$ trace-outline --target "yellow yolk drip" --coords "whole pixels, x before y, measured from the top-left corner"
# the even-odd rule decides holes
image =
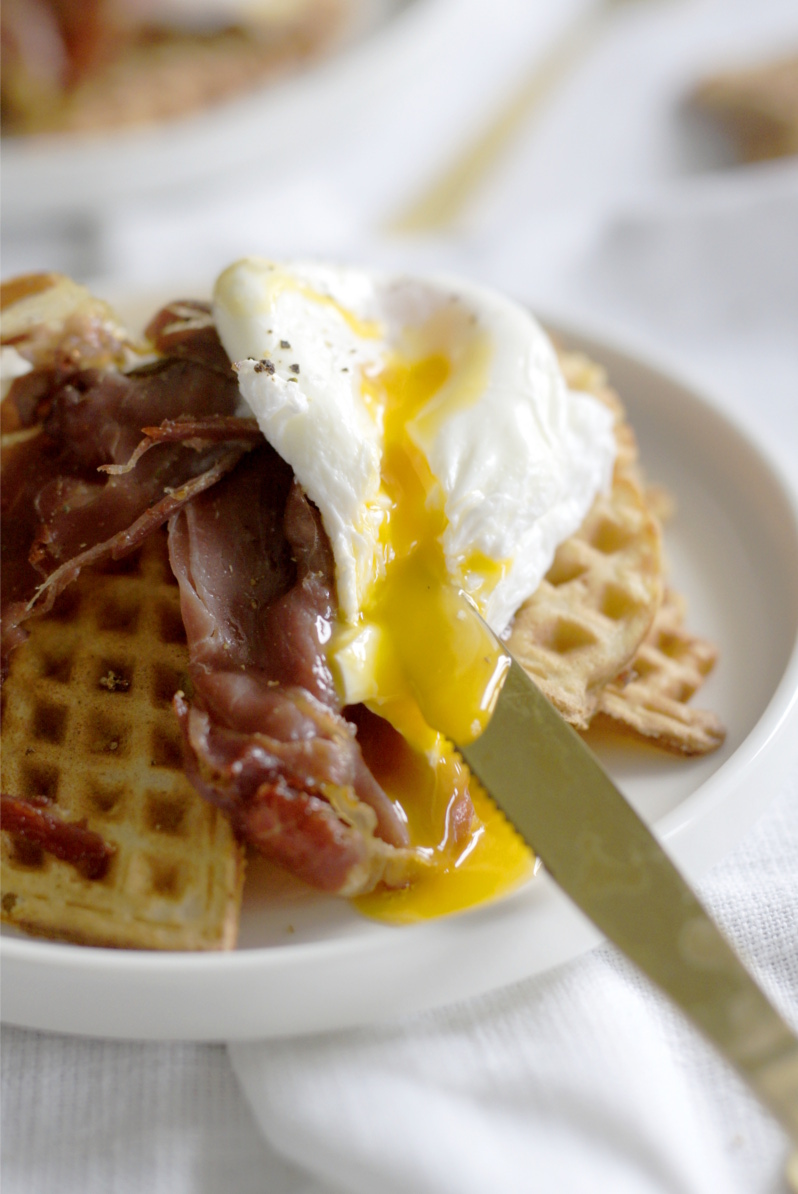
[[[528,849],[469,772],[451,743],[472,741],[488,722],[508,661],[469,603],[450,581],[441,543],[446,517],[424,455],[415,447],[406,429],[412,419],[449,380],[450,366],[445,356],[433,355],[411,364],[393,362],[378,378],[363,378],[364,399],[372,413],[383,420],[384,438],[382,485],[391,507],[382,532],[386,575],[376,584],[362,613],[372,644],[367,664],[372,690],[378,693],[366,705],[399,732],[406,745],[401,757],[372,749],[366,760],[385,790],[403,809],[414,845],[423,849],[432,866],[404,891],[378,891],[355,901],[363,913],[403,923],[465,908],[508,890],[530,875],[534,862]],[[463,567],[478,571],[488,590],[502,574],[502,565],[475,554]],[[450,814],[467,786],[476,816],[471,826],[456,826]],[[466,384],[466,400],[476,383],[472,374]]]
[[[397,924],[407,924],[463,910],[509,892],[531,876],[534,869],[534,859],[528,848],[472,775],[469,781],[469,789],[478,825],[473,828],[470,839],[460,853],[441,851],[437,864],[408,887],[392,890],[379,890],[357,898],[352,901],[361,912],[376,919]]]

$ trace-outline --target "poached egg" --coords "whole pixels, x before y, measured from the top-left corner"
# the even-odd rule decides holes
[[[395,276],[313,263],[280,264],[251,257],[231,265],[216,282],[212,312],[222,343],[236,367],[242,399],[320,512],[335,560],[339,618],[328,643],[328,659],[344,705],[365,704],[399,731],[413,753],[414,766],[398,768],[367,760],[411,827],[411,838],[433,865],[413,892],[361,897],[363,908],[403,920],[463,906],[516,883],[531,865],[528,853],[467,772],[451,744],[475,738],[489,719],[507,662],[481,620],[500,636],[548,571],[558,545],[579,527],[597,494],[610,484],[616,449],[611,415],[593,396],[568,390],[549,338],[526,310],[503,296],[461,280]],[[455,793],[468,782],[478,819],[465,849],[457,850],[447,815]]]

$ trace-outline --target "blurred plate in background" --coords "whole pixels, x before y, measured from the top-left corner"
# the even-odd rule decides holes
[[[438,8],[439,0],[360,0],[357,16],[331,52],[286,77],[187,116],[150,125],[109,132],[3,137],[3,208],[6,236],[45,217],[91,216],[117,203],[190,190],[196,183],[212,183],[268,161],[283,173],[329,130],[338,127],[380,89],[397,84],[411,68],[412,52],[430,12]]]

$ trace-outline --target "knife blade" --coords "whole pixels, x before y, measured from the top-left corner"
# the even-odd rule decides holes
[[[740,1073],[793,1138],[798,1142],[798,1039],[764,995],[658,841],[611,780],[589,748],[510,655],[510,665],[487,727],[473,742],[457,745],[466,762],[560,887],[591,921],[672,1000]]]

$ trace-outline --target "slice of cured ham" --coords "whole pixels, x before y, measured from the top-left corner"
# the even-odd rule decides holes
[[[350,894],[373,887],[380,879],[401,883],[414,863],[403,820],[364,764],[353,726],[343,717],[324,652],[336,606],[332,552],[318,514],[294,480],[288,467],[265,442],[216,486],[186,505],[169,523],[170,559],[181,590],[181,606],[189,645],[194,696],[190,704],[182,697],[176,702],[190,758],[189,775],[206,796],[223,803],[247,840],[319,888]]]
[[[38,432],[4,450],[2,498],[2,646],[4,671],[9,651],[24,639],[23,622],[35,612],[46,612],[60,591],[87,565],[127,554],[181,505],[229,471],[253,445],[258,435],[251,420],[230,420],[238,399],[234,381],[196,362],[167,359],[129,374],[88,369],[56,380],[38,406],[44,417]],[[124,466],[139,447],[144,427],[159,424],[151,447],[134,469],[104,476],[102,465]],[[207,428],[214,419],[223,419],[224,436]]]

